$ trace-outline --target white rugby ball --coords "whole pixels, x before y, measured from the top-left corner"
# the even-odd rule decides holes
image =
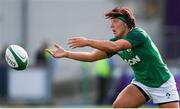
[[[5,58],[8,65],[12,68],[18,70],[22,70],[26,69],[27,66],[29,62],[29,58],[27,52],[21,47],[17,45],[10,45],[6,50],[5,54]]]

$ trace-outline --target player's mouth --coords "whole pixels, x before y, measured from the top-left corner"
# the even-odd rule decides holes
[[[116,34],[116,30],[112,29],[112,33],[115,35]]]

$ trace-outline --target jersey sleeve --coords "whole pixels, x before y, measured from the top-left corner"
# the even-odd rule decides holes
[[[131,32],[133,33],[129,33],[125,38],[122,39],[129,41],[132,45],[132,47],[136,47],[141,45],[145,43],[147,40],[147,38],[143,33],[139,32]]]

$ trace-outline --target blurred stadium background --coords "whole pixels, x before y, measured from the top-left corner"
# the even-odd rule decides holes
[[[101,86],[106,88],[102,99],[97,100],[100,93],[99,94],[98,78],[102,74],[98,74],[96,69],[103,66],[98,66],[95,62],[91,63],[86,63],[75,61],[68,59],[54,59],[47,54],[44,53],[43,49],[52,46],[54,42],[59,44],[66,49],[70,50],[66,43],[68,38],[75,36],[82,36],[99,39],[110,39],[112,36],[110,28],[110,22],[104,18],[104,13],[107,11],[117,6],[128,6],[134,11],[137,18],[137,25],[143,28],[148,32],[160,51],[165,62],[168,66],[176,79],[178,90],[180,91],[180,35],[180,0],[0,0],[0,48],[1,52],[0,71],[0,107],[111,107],[114,98],[130,81],[133,75],[131,70],[126,63],[121,60],[117,55],[108,60],[109,70],[110,73],[103,77],[109,80]],[[29,67],[23,71],[16,71],[9,68],[4,61],[4,57],[3,56],[5,48],[11,44],[16,44],[20,45],[26,49],[29,55],[30,59]],[[93,49],[87,48],[73,50],[76,51],[81,51],[79,50],[89,51]],[[151,103],[147,103],[144,107],[154,107]]]

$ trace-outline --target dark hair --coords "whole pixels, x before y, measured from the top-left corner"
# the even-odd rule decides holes
[[[105,15],[107,19],[111,19],[120,17],[124,17],[126,21],[125,23],[129,26],[127,27],[130,28],[130,29],[136,26],[136,19],[132,11],[133,10],[131,10],[127,7],[117,7],[113,9],[109,12],[105,13]]]

